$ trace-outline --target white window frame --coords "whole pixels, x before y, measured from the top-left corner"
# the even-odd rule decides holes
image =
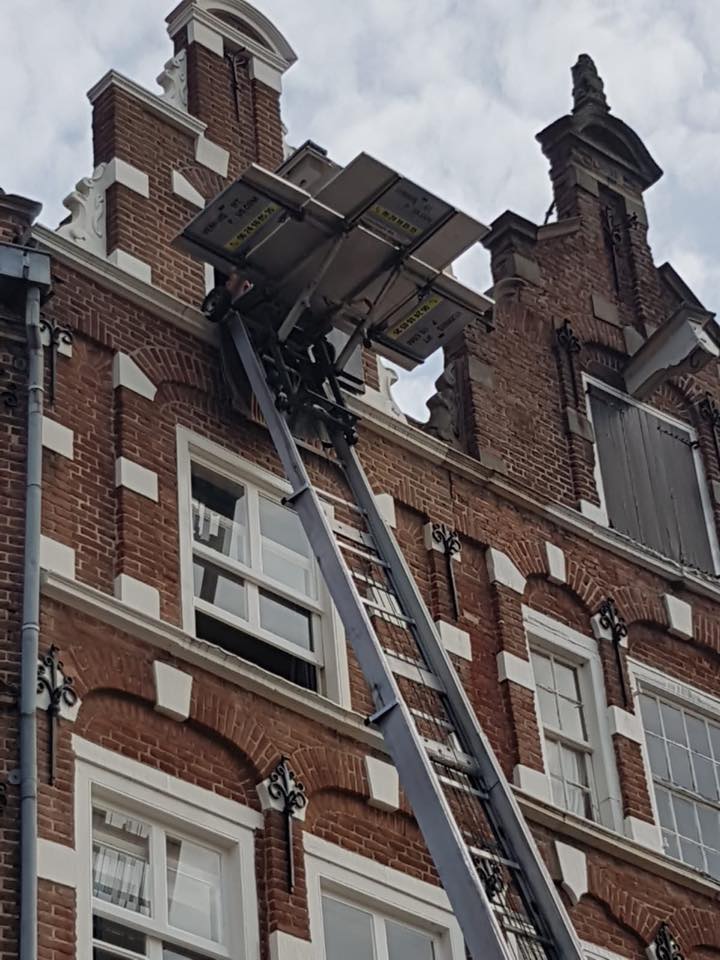
[[[641,718],[639,699],[640,693],[648,693],[659,697],[695,714],[699,714],[716,723],[720,723],[720,699],[691,685],[673,678],[656,668],[636,660],[628,659],[628,669],[632,693],[635,703],[635,711],[641,721],[642,735],[641,750],[648,792],[650,799],[654,823],[660,835],[661,828],[659,814],[655,794],[655,782],[650,764],[644,725]],[[665,854],[661,842],[658,849],[671,862],[707,879],[711,884],[720,882],[697,870],[693,865]]]
[[[341,622],[316,563],[317,600],[313,600],[265,576],[259,571],[235,562],[225,563],[223,557],[213,551],[198,551],[214,565],[306,610],[312,615],[315,651],[307,651],[221,609],[194,596],[193,557],[196,547],[193,542],[192,520],[191,472],[193,463],[220,477],[245,486],[251,497],[263,495],[278,501],[292,492],[290,484],[285,480],[214,442],[183,427],[177,427],[178,516],[183,630],[195,636],[195,609],[245,634],[315,666],[318,674],[318,693],[349,709],[351,702],[346,646]],[[260,537],[251,520],[247,537]],[[332,505],[324,504],[325,509],[332,515]],[[307,695],[317,695],[308,690]]]
[[[608,711],[602,664],[595,639],[585,635],[546,615],[522,605],[523,622],[528,650],[551,653],[578,669],[578,678],[592,755],[591,766],[599,824],[619,832],[623,832],[623,822],[621,792],[610,729],[607,720]],[[534,675],[530,665],[530,674],[533,679],[534,706],[543,755],[544,774],[547,786],[547,795],[552,803],[552,787],[549,775],[543,722],[540,713],[537,690],[534,686]],[[572,816],[572,811],[563,811]]]
[[[383,917],[409,925],[432,936],[435,950],[435,960],[465,960],[464,940],[446,894],[442,888],[420,880],[307,833],[304,837],[306,881],[313,959],[325,960],[322,896],[326,894]],[[376,960],[388,960],[377,956]]]
[[[76,919],[77,957],[92,957],[92,916],[97,913],[137,931],[215,960],[259,960],[260,950],[255,864],[255,831],[264,828],[263,816],[256,811],[73,735],[72,742],[75,755],[75,833],[78,874]],[[154,919],[115,907],[102,901],[93,902],[92,893],[92,805],[98,800],[157,825],[169,832],[221,851],[223,865],[222,892],[224,944],[214,944],[172,927],[161,928]]]
[[[588,395],[590,386],[646,411],[657,418],[663,420],[677,429],[685,431],[692,443],[698,444],[698,435],[694,428],[683,421],[610,386],[602,381],[582,373],[588,419],[594,431],[592,408]],[[696,445],[692,449],[702,508],[708,534],[711,555],[714,568],[712,572],[716,574],[720,573],[720,546],[708,484],[700,447]],[[594,440],[594,478],[600,505],[595,511],[593,518],[625,539],[629,539],[626,535],[611,528],[607,507],[597,442]],[[658,554],[657,549],[646,545],[641,545]],[[667,557],[671,562],[678,563],[673,557]]]

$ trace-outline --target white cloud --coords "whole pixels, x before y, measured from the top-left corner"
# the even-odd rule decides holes
[[[551,199],[546,163],[534,138],[536,132],[570,108],[570,67],[581,51],[595,57],[613,111],[636,129],[667,174],[647,195],[653,247],[658,263],[670,258],[709,307],[720,304],[717,183],[720,173],[720,83],[716,54],[720,41],[720,22],[707,0],[571,0],[366,0],[353,4],[327,0],[258,0],[258,4],[288,37],[300,59],[287,76],[284,109],[292,143],[314,138],[343,163],[364,148],[487,222],[508,208],[540,221]],[[64,214],[60,200],[91,168],[90,111],[84,94],[111,65],[155,90],[154,78],[171,52],[163,21],[172,3],[155,0],[24,0],[20,16],[6,17],[0,35],[0,119],[6,137],[0,186],[44,200],[44,221],[54,225]],[[412,414],[424,416],[424,400],[440,370],[438,360],[395,390]],[[459,271],[462,279],[483,289],[488,281],[486,256],[473,254]]]

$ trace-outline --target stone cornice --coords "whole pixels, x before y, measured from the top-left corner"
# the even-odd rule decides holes
[[[144,107],[158,116],[169,124],[194,137],[202,136],[207,128],[206,124],[190,114],[181,110],[164,99],[131,79],[116,71],[111,69],[88,91],[87,96],[92,105],[108,88],[113,87],[140,101]]]
[[[154,286],[145,282],[92,253],[44,226],[35,225],[32,235],[41,248],[57,260],[80,272],[99,285],[197,338],[212,344],[217,344],[217,331],[207,323],[200,311]]]

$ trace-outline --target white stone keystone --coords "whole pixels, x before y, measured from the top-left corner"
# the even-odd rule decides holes
[[[521,573],[511,559],[505,553],[489,546],[486,551],[486,560],[489,577],[491,582],[503,585],[522,595],[526,587],[526,579]]]
[[[552,583],[559,584],[563,584],[567,582],[566,573],[566,565],[564,552],[558,546],[546,541],[545,546],[548,569],[548,578]]]
[[[368,755],[365,755],[365,764],[370,792],[369,805],[387,811],[396,811],[399,807],[399,779],[397,769],[391,764]]]
[[[155,687],[155,711],[180,722],[187,720],[189,716],[193,678],[188,674],[162,661],[153,661],[153,671]]]
[[[555,848],[560,868],[563,888],[567,894],[573,906],[578,903],[582,896],[588,892],[588,882],[587,859],[586,854],[581,850],[555,839]]]
[[[692,607],[689,603],[669,594],[663,594],[663,602],[667,616],[670,633],[684,639],[691,639],[693,636],[693,614]]]
[[[125,353],[117,352],[113,358],[113,385],[114,389],[122,387],[150,400],[154,400],[157,392],[157,388],[131,357]]]

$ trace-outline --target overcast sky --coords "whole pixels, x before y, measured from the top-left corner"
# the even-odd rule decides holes
[[[546,164],[533,135],[570,108],[570,68],[581,51],[595,58],[612,110],[638,132],[666,175],[646,196],[650,219],[650,238],[658,264],[669,259],[709,308],[720,312],[720,58],[720,20],[716,4],[707,0],[345,0],[258,0],[257,4],[289,39],[300,59],[285,77],[284,116],[293,145],[310,138],[326,147],[333,158],[345,163],[361,150],[369,151],[487,223],[508,207],[540,223],[551,198]],[[164,22],[173,0],[29,0],[13,5],[0,4],[0,128],[3,132],[0,187],[43,201],[42,221],[53,228],[65,214],[61,201],[79,178],[91,172],[90,110],[85,93],[111,65],[157,92],[155,78],[171,53]],[[440,364],[435,360],[395,388],[402,407],[421,417]],[[483,290],[488,285],[487,256],[478,250],[460,268],[462,280]]]

